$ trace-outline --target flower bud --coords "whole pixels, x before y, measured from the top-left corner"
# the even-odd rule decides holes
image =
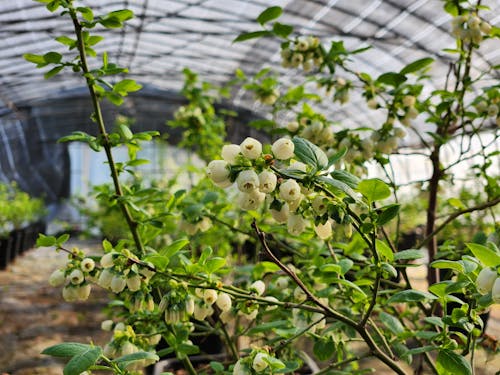
[[[84,258],[86,259],[83,259],[80,265],[81,270],[84,272],[91,272],[95,267],[95,263],[93,259],[89,258]]]
[[[270,311],[274,310],[278,308],[278,305],[274,303],[279,302],[279,301],[276,297],[272,296],[266,296],[265,299],[270,302],[270,304],[266,306],[266,311]]]
[[[149,337],[148,340],[149,344],[153,346],[157,345],[161,340],[162,336],[161,334],[156,334],[154,335]]]
[[[251,170],[244,170],[239,173],[236,181],[238,188],[241,192],[247,193],[251,192],[259,187],[259,178],[255,171],[250,169]]]
[[[207,166],[207,174],[210,179],[216,183],[223,183],[229,179],[230,170],[228,162],[224,160],[212,160]]]
[[[186,301],[186,304],[185,309],[187,314],[189,315],[193,315],[195,306],[194,299],[190,296],[189,296]]]
[[[400,128],[394,128],[394,135],[399,138],[404,138],[406,135],[406,131],[404,129]]]
[[[292,179],[288,179],[283,182],[280,186],[279,191],[280,197],[287,202],[294,201],[300,198],[301,194],[301,192],[300,187],[296,181]]]
[[[122,345],[121,350],[121,356],[132,354],[140,351],[136,346],[128,341],[127,341]]]
[[[416,98],[414,96],[410,95],[407,95],[403,97],[402,101],[404,106],[407,107],[412,107],[414,106],[416,102]]]
[[[241,193],[238,198],[238,204],[241,209],[246,210],[257,210],[265,200],[266,194],[256,190],[249,193]]]
[[[231,309],[232,303],[231,297],[226,293],[219,293],[218,297],[216,301],[216,305],[223,311],[227,311]]]
[[[276,159],[282,160],[286,160],[291,158],[294,154],[294,144],[291,139],[285,138],[280,138],[274,142],[271,149]]]
[[[241,360],[238,360],[234,365],[232,374],[235,375],[250,375],[251,373],[251,371],[247,370],[245,366],[241,363]]]
[[[204,293],[203,294],[203,299],[206,304],[210,306],[211,305],[217,301],[218,297],[217,291],[216,291],[212,289],[205,289]]]
[[[212,223],[210,219],[207,217],[203,217],[202,220],[197,223],[198,228],[201,232],[205,232],[211,228],[212,227]]]
[[[114,256],[118,253],[112,252],[104,254],[101,258],[100,263],[103,268],[110,268],[114,266]]]
[[[492,290],[492,299],[494,303],[500,303],[500,277],[497,277],[493,285]]]
[[[265,283],[261,280],[257,280],[250,285],[249,289],[255,292],[256,294],[260,296],[261,295],[265,292],[265,287],[266,289]]]
[[[261,155],[262,151],[262,144],[257,140],[253,138],[249,137],[248,137],[240,144],[240,148],[241,152],[246,158],[251,159],[256,159]]]
[[[115,293],[119,293],[123,291],[126,285],[126,280],[120,275],[114,275],[110,283],[110,289]]]
[[[476,283],[478,291],[482,294],[486,294],[490,292],[492,289],[494,284],[497,277],[497,272],[493,270],[490,268],[483,268],[478,275],[477,280],[476,278]]]
[[[49,278],[49,284],[54,287],[58,287],[63,285],[65,283],[66,279],[65,273],[64,270],[58,269],[54,271]]]
[[[104,331],[111,331],[112,328],[114,323],[113,321],[108,319],[101,322],[101,329]]]
[[[221,155],[224,160],[228,163],[232,165],[236,164],[236,160],[238,155],[240,154],[241,150],[240,146],[235,144],[232,144],[228,145],[224,145],[222,148]]]
[[[267,368],[268,364],[265,360],[268,356],[268,354],[260,352],[256,354],[252,363],[252,367],[256,372],[260,372]]]
[[[84,280],[84,276],[81,270],[77,269],[75,269],[70,273],[69,278],[68,276],[70,282],[74,285],[78,285],[82,283]]]
[[[318,224],[314,229],[317,235],[320,239],[324,240],[332,236],[332,223],[330,219],[329,219],[323,224]]]
[[[114,332],[124,332],[126,329],[126,327],[124,323],[123,322],[119,322],[115,325],[114,330]]]
[[[136,274],[126,279],[126,283],[129,290],[133,292],[138,291],[141,287],[141,277],[138,275]]]
[[[304,218],[300,215],[295,214],[291,214],[288,218],[287,223],[287,229],[290,234],[295,235],[300,235],[305,229],[307,224]]]

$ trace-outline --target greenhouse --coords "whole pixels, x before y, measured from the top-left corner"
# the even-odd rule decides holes
[[[254,375],[285,374],[379,374],[496,375],[500,373],[500,8],[499,0],[20,0],[0,2],[0,213],[0,375],[178,374]]]

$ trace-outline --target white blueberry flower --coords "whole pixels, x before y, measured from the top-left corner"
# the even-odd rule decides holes
[[[291,158],[294,154],[294,144],[291,139],[285,138],[280,138],[273,143],[271,150],[276,159],[282,160],[286,160]]]
[[[203,305],[199,305],[197,302],[194,307],[194,310],[193,315],[196,320],[202,321],[213,312],[213,309],[209,306]]]
[[[108,319],[101,322],[101,329],[104,331],[111,331],[114,323],[113,321]]]
[[[296,121],[292,121],[287,124],[287,129],[288,131],[293,133],[297,131],[299,127],[299,123]]]
[[[84,280],[84,276],[81,270],[79,269],[74,269],[70,274],[68,277],[69,281],[74,285],[78,285],[82,283]]]
[[[91,285],[89,284],[84,284],[86,285],[82,285],[76,288],[76,292],[77,298],[78,300],[83,301],[87,300],[90,294],[91,290]]]
[[[294,290],[293,295],[295,300],[299,303],[303,302],[307,299],[307,295],[305,293],[300,287],[296,287]]]
[[[218,297],[216,301],[216,305],[223,311],[227,311],[231,309],[232,303],[231,297],[226,293],[221,292],[223,293],[219,293]]]
[[[162,335],[160,334],[156,334],[151,336],[148,338],[148,343],[153,346],[157,345],[160,341],[162,337]]]
[[[259,178],[257,174],[254,170],[250,169],[251,170],[244,170],[239,173],[237,179],[236,177],[236,182],[237,186],[240,191],[245,193],[249,193],[258,188],[260,184],[259,182]]]
[[[245,366],[241,362],[241,360],[238,360],[234,365],[232,374],[235,375],[250,375],[251,373],[251,371],[247,370]]]
[[[110,287],[114,274],[108,269],[104,269],[100,274],[97,282],[101,287],[107,289]]]
[[[367,101],[367,106],[371,109],[376,109],[378,107],[378,103],[376,98],[372,98]]]
[[[197,223],[198,228],[201,232],[205,232],[211,228],[212,226],[212,221],[207,217],[203,217],[202,220]]]
[[[141,287],[141,277],[138,275],[136,274],[132,276],[127,278],[126,281],[127,286],[129,290],[133,292],[138,291]]]
[[[235,144],[231,144],[229,145],[224,145],[222,148],[221,155],[224,160],[228,163],[232,165],[236,164],[237,156],[241,153],[241,149],[239,145]]]
[[[500,303],[500,277],[497,277],[493,285],[492,290],[492,299],[494,303]]]
[[[301,190],[299,185],[296,181],[292,179],[288,179],[283,182],[280,186],[279,191],[280,197],[284,200],[288,202],[295,201],[300,198],[301,194]]]
[[[278,305],[274,303],[280,302],[279,301],[276,297],[272,296],[266,296],[263,298],[270,302],[271,303],[267,306],[266,307],[265,311],[270,311],[274,310],[278,308]]]
[[[304,194],[300,194],[297,200],[291,201],[288,202],[289,212],[293,213],[294,212],[297,210],[300,205],[303,198],[304,198]]]
[[[407,95],[403,97],[402,102],[405,107],[412,107],[415,105],[416,101],[416,100],[415,96],[409,95]]]
[[[266,193],[268,194],[274,191],[276,187],[277,181],[277,176],[272,172],[267,170],[263,170],[258,176],[259,180],[259,189],[262,193]]]
[[[114,256],[118,253],[112,252],[108,253],[107,253],[101,257],[100,263],[103,268],[110,268],[114,266]]]
[[[206,304],[210,306],[216,302],[218,298],[218,294],[216,290],[210,289],[205,289],[203,295],[203,299]]]
[[[65,273],[64,270],[58,269],[57,269],[50,275],[49,280],[49,284],[54,287],[58,287],[63,285],[65,283],[66,279]]]
[[[252,363],[252,368],[257,372],[261,372],[267,368],[268,364],[266,360],[268,356],[268,354],[261,352],[260,352],[256,354]]]
[[[222,183],[226,182],[229,178],[230,171],[228,162],[224,160],[212,160],[207,166],[207,174],[210,179],[216,183]]]
[[[223,189],[228,187],[232,185],[233,183],[228,179],[221,182],[213,182],[215,185]]]
[[[220,320],[224,323],[227,324],[234,320],[235,317],[232,311],[230,309],[226,311],[222,311],[220,315],[219,316]]]
[[[81,261],[80,268],[85,272],[91,272],[95,267],[95,263],[93,259],[89,258],[85,258]]]
[[[188,315],[192,315],[194,314],[195,304],[194,299],[190,296],[189,295],[186,301],[185,310]]]
[[[305,230],[307,223],[304,218],[300,215],[295,214],[291,214],[288,218],[287,223],[287,229],[290,234],[295,235],[299,235]]]
[[[283,290],[287,288],[289,284],[289,280],[288,277],[284,276],[280,276],[276,281],[275,284],[277,288]]]
[[[287,203],[285,203],[281,206],[281,210],[271,209],[269,210],[274,220],[279,223],[284,223],[287,221],[289,214],[289,207]]]
[[[256,294],[260,296],[261,295],[265,292],[265,287],[266,289],[265,283],[261,280],[257,280],[250,285],[249,289],[255,292]]]
[[[251,159],[257,159],[260,155],[261,157],[262,149],[262,144],[257,140],[251,137],[247,137],[240,145],[240,148],[241,152],[246,158]]]
[[[316,195],[318,196],[315,196],[312,202],[312,207],[315,213],[320,216],[326,213],[328,200],[326,197],[320,195]]]
[[[123,322],[119,322],[115,325],[114,332],[124,332],[126,329],[126,327],[124,323]]]
[[[62,296],[65,301],[70,302],[76,301],[78,298],[77,288],[69,285],[70,286],[65,286],[62,290]]]
[[[330,219],[329,219],[323,224],[318,224],[318,225],[314,227],[315,232],[319,238],[324,240],[332,236],[332,223]]]
[[[265,200],[266,194],[261,192],[257,190],[255,190],[249,193],[240,193],[238,200],[238,204],[241,209],[246,210],[257,210]]]
[[[307,165],[304,163],[297,161],[296,161],[290,165],[288,169],[294,170],[298,170],[303,172],[307,172]]]
[[[482,294],[486,294],[490,292],[492,289],[494,284],[497,277],[497,273],[496,271],[491,269],[492,268],[483,268],[478,275],[477,280],[476,278],[476,283],[478,291]]]
[[[394,128],[394,135],[399,138],[404,138],[406,135],[407,134],[405,130],[401,128]]]
[[[122,346],[120,352],[121,356],[132,354],[140,351],[138,347],[128,341],[126,341]]]
[[[123,291],[126,285],[126,280],[120,275],[114,275],[109,286],[112,292],[113,291],[115,293],[119,293]]]

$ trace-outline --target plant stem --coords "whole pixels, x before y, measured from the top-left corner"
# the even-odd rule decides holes
[[[124,197],[123,191],[120,184],[117,170],[111,150],[112,147],[106,129],[98,97],[94,88],[94,82],[87,63],[85,48],[85,44],[82,35],[82,27],[78,19],[76,11],[70,2],[69,9],[69,13],[73,22],[75,33],[77,37],[77,41],[81,68],[87,84],[94,111],[94,119],[98,126],[102,139],[102,145],[105,151],[109,166],[118,204],[122,211],[127,223],[138,251],[140,254],[144,254],[144,247],[138,232],[138,223],[134,220],[126,203],[120,198]]]
[[[358,361],[362,359],[367,358],[373,356],[369,352],[358,356],[352,357],[342,361],[334,363],[331,364],[317,372],[313,375],[322,375],[327,373],[331,370],[335,368],[339,368],[353,362]]]

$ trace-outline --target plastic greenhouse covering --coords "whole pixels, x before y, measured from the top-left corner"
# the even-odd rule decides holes
[[[183,99],[178,93],[183,84],[182,68],[187,67],[200,74],[203,79],[218,84],[224,84],[233,78],[236,68],[252,74],[267,66],[279,67],[279,42],[271,39],[259,39],[237,44],[231,43],[238,34],[255,28],[255,18],[266,6],[277,5],[284,8],[282,22],[293,25],[297,31],[315,35],[325,42],[341,37],[349,50],[371,45],[371,49],[355,57],[353,63],[358,69],[376,75],[389,70],[396,71],[414,60],[430,55],[436,60],[432,74],[437,86],[445,79],[449,60],[443,49],[455,47],[450,32],[450,16],[441,11],[444,2],[437,0],[287,0],[263,1],[241,0],[85,0],[82,4],[93,8],[96,14],[124,8],[132,9],[136,17],[122,30],[99,30],[105,40],[97,46],[98,52],[107,50],[112,60],[129,69],[131,77],[145,87],[119,108],[106,107],[105,116],[112,119],[118,112],[136,117],[136,128],[142,130],[156,129],[166,131],[165,122]],[[80,77],[66,71],[46,81],[33,65],[22,58],[25,53],[39,54],[50,50],[65,54],[67,49],[54,41],[54,37],[70,33],[72,25],[56,14],[48,13],[43,4],[28,0],[0,1],[0,145],[0,181],[16,180],[22,189],[34,195],[43,195],[50,203],[70,195],[70,160],[67,144],[57,144],[58,138],[89,123],[90,107]],[[349,104],[341,107],[334,103],[323,109],[332,121],[341,119],[349,126],[369,126],[378,123],[371,112],[369,117],[360,105],[362,98],[352,98]],[[246,133],[243,125],[248,118],[259,117],[259,107],[250,96],[237,92],[229,106],[240,113],[232,134]],[[500,49],[488,40],[483,43],[477,68],[500,64]],[[491,8],[488,21],[493,25],[500,26],[500,0],[490,0],[482,2]],[[284,85],[292,85],[296,78],[288,71],[282,70],[286,74]],[[172,133],[170,140],[175,142],[177,136]]]

